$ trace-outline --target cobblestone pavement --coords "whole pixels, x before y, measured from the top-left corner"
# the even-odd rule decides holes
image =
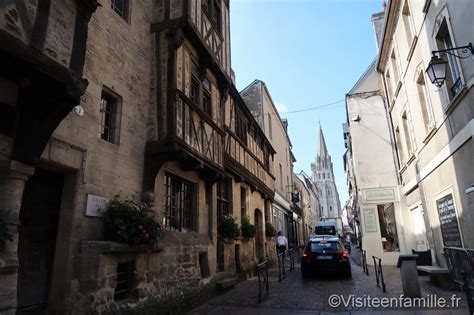
[[[468,314],[464,293],[459,291],[447,291],[434,287],[429,281],[429,277],[425,276],[419,277],[423,297],[430,296],[433,302],[433,296],[445,298],[450,305],[453,294],[460,299],[458,306],[445,309],[429,307],[415,308],[384,308],[358,307],[350,301],[347,307],[342,306],[334,308],[329,305],[328,300],[331,295],[344,296],[345,300],[351,296],[359,298],[371,297],[384,298],[399,298],[402,292],[399,268],[388,266],[383,267],[386,287],[386,293],[376,286],[376,281],[373,266],[369,266],[369,276],[364,274],[361,267],[353,261],[352,266],[353,279],[318,278],[302,280],[299,264],[295,264],[295,270],[286,272],[286,278],[278,283],[278,271],[275,267],[269,270],[269,295],[259,304],[257,300],[258,294],[258,281],[256,277],[240,283],[233,289],[214,298],[207,303],[191,311],[189,315],[214,314],[224,314],[228,315],[241,314],[274,314],[321,314],[332,313],[355,314],[413,314]],[[355,259],[358,253],[353,253]],[[354,252],[359,250],[353,247]]]

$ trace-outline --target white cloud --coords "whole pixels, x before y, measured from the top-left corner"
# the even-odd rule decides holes
[[[289,111],[287,106],[285,104],[281,103],[276,103],[275,105],[276,107],[278,112],[281,113],[285,113]]]

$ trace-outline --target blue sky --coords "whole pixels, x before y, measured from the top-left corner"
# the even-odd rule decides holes
[[[297,160],[294,169],[296,173],[303,169],[309,175],[317,151],[318,123],[320,121],[324,132],[327,146],[333,162],[336,181],[342,205],[348,200],[342,158],[345,151],[341,125],[345,120],[345,103],[342,102],[319,109],[297,113],[283,113],[313,107],[344,100],[346,94],[351,88],[376,56],[375,41],[371,20],[371,14],[381,11],[381,1],[377,0],[231,0],[231,34],[232,66],[235,72],[237,89],[241,90],[255,79],[264,80],[283,118],[287,118],[289,123],[289,133],[293,146],[293,152]]]

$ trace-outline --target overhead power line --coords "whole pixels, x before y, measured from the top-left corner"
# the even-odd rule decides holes
[[[337,101],[321,105],[311,107],[303,109],[290,111],[282,112],[278,114],[282,115],[285,114],[289,114],[303,112],[314,110],[317,110],[321,108],[327,107],[333,105],[335,105],[346,101],[344,100],[340,100],[338,101]]]

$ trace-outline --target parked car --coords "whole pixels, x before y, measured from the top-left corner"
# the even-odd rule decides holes
[[[339,274],[346,278],[351,278],[352,276],[350,260],[349,254],[344,245],[338,237],[316,237],[309,240],[303,253],[301,261],[301,266],[302,278],[307,278],[314,274],[322,273],[326,274],[328,273]]]

